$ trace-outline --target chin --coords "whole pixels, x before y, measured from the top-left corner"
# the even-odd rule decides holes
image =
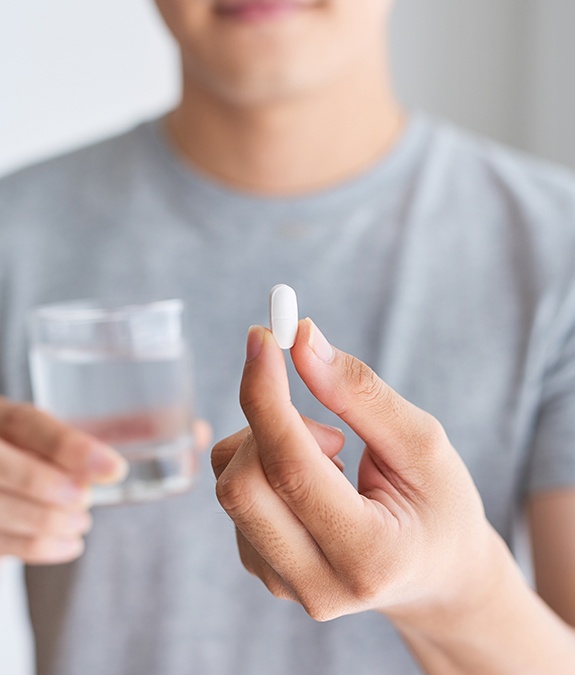
[[[310,68],[304,69],[294,68],[294,64],[268,64],[265,68],[258,64],[241,68],[236,63],[232,69],[201,68],[196,64],[184,65],[185,75],[193,86],[200,86],[221,100],[233,105],[250,106],[271,104],[296,98],[316,89],[327,79],[327,74],[319,72],[310,72]]]
[[[297,37],[284,35],[282,39],[272,39],[253,36],[250,40],[230,40],[226,42],[226,49],[212,49],[212,45],[203,45],[205,49],[182,50],[185,79],[230,103],[248,105],[271,103],[288,100],[322,88],[338,77],[350,60],[350,54],[342,48],[330,31],[301,31]]]
[[[371,41],[381,41],[383,34],[383,6],[390,0],[156,0],[168,26],[179,44],[182,55],[185,80],[230,102],[247,105],[288,99],[328,84],[345,71]]]

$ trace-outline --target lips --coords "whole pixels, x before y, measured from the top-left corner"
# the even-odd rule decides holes
[[[215,4],[215,11],[218,15],[232,19],[247,20],[258,20],[275,18],[311,7],[317,4],[317,0],[221,0]]]

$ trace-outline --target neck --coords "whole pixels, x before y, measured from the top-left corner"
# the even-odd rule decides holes
[[[393,94],[388,73],[381,58],[371,58],[367,68],[365,63],[359,64],[337,80],[313,92],[263,105],[235,105],[215,96],[190,75],[185,74],[182,101],[167,119],[167,130],[180,153],[191,163],[206,174],[234,188],[269,196],[283,196],[300,194],[328,187],[357,175],[378,161],[389,150],[403,130],[404,115]]]

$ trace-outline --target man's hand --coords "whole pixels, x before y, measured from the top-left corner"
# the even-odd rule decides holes
[[[127,468],[126,462],[111,448],[88,435],[65,425],[28,404],[13,403],[5,399],[0,399],[0,556],[11,555],[33,564],[46,564],[67,562],[79,556],[84,548],[82,536],[91,528],[91,518],[89,512],[89,484],[112,482],[122,478]]]
[[[95,438],[94,434],[111,441],[123,440],[136,434],[156,434],[161,427],[174,421],[165,415],[121,416],[102,422],[85,423],[86,431],[63,423],[27,404],[19,404],[0,398],[0,558],[4,555],[13,555],[30,564],[50,564],[67,562],[80,556],[84,549],[83,535],[90,529],[92,520],[88,510],[90,503],[90,485],[118,482],[127,474],[128,463],[110,446]],[[193,426],[194,451],[203,451],[209,446],[212,435],[211,427],[205,420],[196,419]]]
[[[342,433],[302,418],[291,402],[284,359],[269,330],[257,327],[250,330],[240,399],[250,427],[216,445],[212,455],[219,501],[236,524],[241,559],[248,570],[259,576],[275,596],[299,601],[313,618],[322,620],[376,608],[394,618],[434,615],[445,607],[463,611],[466,605],[481,604],[495,561],[500,559],[501,541],[487,522],[479,494],[468,472],[438,421],[397,394],[360,361],[331,347],[310,320],[301,321],[292,357],[300,376],[319,401],[346,422],[366,443],[356,491],[332,460],[343,445]]]

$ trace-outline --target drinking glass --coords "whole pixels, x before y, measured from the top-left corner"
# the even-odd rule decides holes
[[[32,311],[30,318],[30,348],[29,355],[34,399],[37,406],[64,421],[93,435],[112,446],[129,462],[129,472],[123,482],[113,485],[94,486],[94,504],[109,504],[151,500],[187,490],[193,483],[196,464],[194,450],[190,351],[183,333],[183,301],[175,299],[145,304],[117,305],[93,301],[81,301],[43,306]]]

